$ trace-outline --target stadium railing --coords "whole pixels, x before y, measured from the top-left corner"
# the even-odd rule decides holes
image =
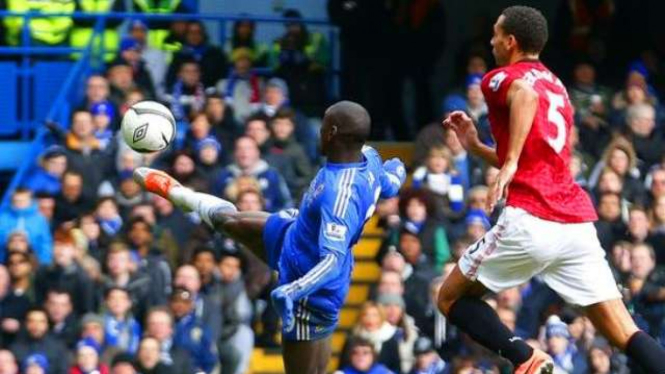
[[[224,43],[227,38],[227,22],[249,19],[257,23],[270,23],[283,24],[294,20],[280,17],[274,17],[219,14],[148,14],[127,12],[87,13],[83,12],[61,13],[17,12],[0,11],[0,19],[7,17],[19,17],[23,18],[20,46],[0,46],[0,60],[12,55],[14,60],[18,59],[19,97],[18,113],[19,131],[22,139],[29,139],[33,129],[35,137],[30,146],[29,158],[23,159],[4,195],[0,208],[6,206],[12,193],[22,182],[35,165],[36,158],[44,148],[50,131],[43,123],[55,123],[64,128],[68,127],[68,118],[71,107],[82,99],[82,85],[85,79],[92,72],[101,70],[103,66],[104,46],[104,26],[108,20],[131,20],[156,21],[195,20],[219,23],[219,43]],[[29,23],[31,18],[58,17],[71,17],[75,19],[95,19],[94,33],[88,45],[84,49],[59,46],[39,46],[31,45]],[[80,53],[76,61],[71,67],[55,99],[49,107],[45,118],[34,117],[33,96],[40,86],[39,82],[34,82],[36,74],[35,64],[36,56],[51,56],[68,61],[73,53]],[[328,33],[330,64],[326,74],[329,100],[339,96],[339,69],[340,59],[338,41],[338,28],[323,19],[304,18],[298,21],[304,24],[326,27]],[[266,69],[257,69],[261,73],[267,73]],[[94,52],[92,45],[96,45]]]

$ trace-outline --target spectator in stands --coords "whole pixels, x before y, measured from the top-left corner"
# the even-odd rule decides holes
[[[416,169],[413,174],[413,188],[419,189],[422,188],[429,190],[435,198],[438,209],[451,215],[459,214],[462,210],[464,206],[464,195],[466,192],[462,183],[462,179],[454,167],[452,154],[448,148],[442,146],[431,148],[427,157],[425,165]]]
[[[11,351],[3,348],[0,352],[0,374],[19,374],[19,368],[14,355]]]
[[[247,117],[257,109],[261,101],[261,97],[263,82],[261,78],[252,71],[252,61],[253,57],[251,49],[245,48],[237,48],[231,55],[231,60],[233,64],[233,68],[225,79],[220,80],[216,86],[218,92],[221,92],[226,103],[233,108],[235,119],[238,123],[244,123]]]
[[[661,196],[652,202],[649,214],[651,223],[651,230],[653,235],[661,234],[665,234],[665,196]]]
[[[323,73],[328,67],[329,60],[327,42],[321,33],[311,31],[300,21],[301,15],[297,10],[289,9],[284,12],[283,16],[294,20],[285,24],[286,30],[285,34],[274,42],[270,59],[276,75],[284,79],[292,89],[290,96],[294,106],[300,108],[311,117],[317,115],[322,111],[325,100],[325,82]]]
[[[195,149],[198,169],[205,175],[209,176],[212,175],[218,175],[222,169],[222,163],[220,159],[220,154],[222,151],[222,147],[218,141],[213,137],[208,137],[201,140],[197,145]]]
[[[419,131],[414,142],[413,166],[419,166],[424,165],[428,156],[429,152],[431,148],[445,145],[444,141],[446,133],[440,121],[436,121],[425,126]],[[442,111],[442,118],[444,118],[450,113],[457,110],[466,111],[466,102],[458,95],[450,95],[444,99]]]
[[[176,73],[184,61],[194,60],[199,64],[201,72],[201,81],[204,87],[213,87],[227,72],[227,60],[223,51],[218,47],[211,44],[204,26],[200,21],[190,21],[187,25],[187,27],[182,48],[174,54],[173,60],[169,69],[167,81],[173,83]]]
[[[12,251],[8,254],[6,262],[8,268],[10,279],[10,286],[7,295],[0,302],[0,319],[1,341],[4,346],[9,346],[21,330],[26,314],[35,304],[35,288],[33,280],[33,274],[35,267],[30,256],[25,253]]]
[[[80,327],[78,319],[73,310],[73,301],[71,296],[65,291],[56,289],[52,289],[48,291],[46,301],[44,305],[48,315],[50,324],[50,334],[69,349],[73,349],[77,341]]]
[[[630,276],[627,283],[628,289],[627,301],[634,309],[634,313],[646,321],[646,326],[643,326],[651,336],[658,337],[662,332],[662,328],[665,321],[665,312],[662,305],[665,300],[665,274],[662,269],[656,266],[656,255],[653,248],[647,244],[640,244],[633,246],[631,253],[631,269]]]
[[[175,323],[175,331],[173,337],[173,345],[181,348],[188,352],[192,360],[196,372],[202,371],[206,373],[211,373],[218,359],[216,346],[210,330],[211,326],[205,324],[195,316],[195,302],[194,295],[186,289],[176,286],[170,298],[170,307],[174,317]]]
[[[132,305],[132,300],[129,290],[121,287],[111,287],[105,291],[105,301],[104,308],[106,312],[104,315],[104,341],[106,346],[114,348],[120,351],[134,354],[138,349],[139,342],[141,335],[141,326],[131,313]]]
[[[452,153],[454,164],[454,168],[460,175],[465,192],[466,190],[467,192],[472,184],[477,184],[481,178],[482,172],[481,166],[478,161],[469,154],[466,151],[453,131],[446,131],[444,137],[445,146],[449,148]],[[485,184],[489,186],[491,184]]]
[[[483,95],[481,89],[481,83],[483,74],[469,74],[466,79],[466,110],[468,114],[474,122],[479,130],[481,139],[485,142],[491,141],[490,136],[489,122],[487,118],[488,109]]]
[[[247,371],[251,357],[251,348],[254,344],[254,333],[250,326],[252,314],[252,306],[247,293],[242,272],[242,259],[239,253],[224,253],[219,262],[220,285],[219,289],[222,298],[223,312],[223,322],[221,337],[218,344],[220,353],[220,358],[224,374],[241,374]],[[262,287],[267,282],[256,278],[256,286]],[[226,363],[227,369],[223,368]]]
[[[76,218],[93,209],[92,200],[87,198],[83,194],[83,186],[84,182],[83,177],[79,172],[69,170],[63,176],[61,193],[55,197],[55,208],[53,220],[53,226],[56,228],[62,224],[68,222],[73,222]]]
[[[437,353],[431,340],[426,337],[420,337],[415,341],[413,349],[413,354],[415,357],[415,362],[414,367],[410,372],[410,374],[442,374],[447,373],[448,368],[446,364]]]
[[[472,242],[479,240],[490,230],[491,224],[489,218],[486,213],[483,209],[472,209],[467,212],[464,223],[465,221],[466,229],[465,234],[470,238]]]
[[[141,341],[136,357],[136,361],[135,366],[138,371],[143,374],[165,374],[188,373],[192,371],[177,371],[178,367],[174,363],[164,359],[162,356],[163,354],[160,350],[160,341],[151,337],[144,337]]]
[[[122,108],[132,92],[139,91],[144,97],[148,97],[148,93],[144,88],[139,86],[134,80],[134,72],[132,66],[127,61],[115,59],[107,68],[107,76],[110,86],[110,93],[109,98],[116,108]],[[121,109],[120,111],[121,115],[123,112]]]
[[[197,169],[194,161],[194,157],[187,151],[182,151],[176,153],[173,159],[172,166],[169,173],[183,185],[198,191],[207,192],[209,188],[209,182],[210,176],[204,175],[201,170]]]
[[[342,362],[341,369],[334,374],[395,374],[392,371],[382,364],[378,362],[378,358],[373,343],[366,339],[356,337],[358,338],[352,338],[348,343],[345,352],[344,360]]]
[[[143,272],[137,271],[135,264],[133,264],[129,248],[122,242],[117,241],[110,244],[108,254],[106,258],[106,267],[107,271],[104,279],[105,293],[114,288],[123,288],[129,292],[133,309],[133,315],[140,320],[144,317],[147,310],[152,304],[152,289],[149,276]]]
[[[283,155],[289,164],[293,165],[295,174],[295,178],[287,180],[292,196],[299,196],[303,190],[309,183],[313,171],[310,161],[305,152],[303,147],[297,142],[294,136],[295,124],[295,113],[291,110],[285,108],[279,110],[271,120],[270,124],[273,136],[269,152],[274,155]]]
[[[225,102],[221,94],[214,89],[210,89],[206,91],[206,101],[204,110],[212,127],[213,133],[222,147],[222,156],[220,159],[226,164],[230,159],[231,153],[235,140],[239,134],[239,125],[235,120],[232,108]]]
[[[232,55],[234,51],[240,48],[247,48],[252,51],[253,61],[253,65],[259,67],[264,67],[267,63],[267,56],[268,48],[266,44],[255,40],[255,33],[256,27],[255,22],[249,19],[240,19],[233,23],[232,37],[226,40],[224,48],[227,55]]]
[[[150,294],[151,305],[164,305],[168,299],[168,296],[171,292],[171,270],[169,265],[161,251],[157,248],[153,247],[154,238],[152,225],[142,217],[135,217],[128,222],[127,229],[127,239],[134,256],[138,257],[138,262],[137,267],[140,272],[147,274],[150,279]]]
[[[157,221],[157,225],[161,228],[162,232],[166,232],[170,233],[177,243],[179,247],[183,247],[185,244],[195,226],[194,222],[179,209],[176,209],[171,202],[158,196],[153,196],[152,203],[155,208]]]
[[[38,210],[43,217],[47,220],[50,225],[52,225],[55,211],[55,196],[47,193],[42,192],[40,193],[36,193],[34,196],[37,202]]]
[[[66,138],[66,148],[68,165],[70,170],[76,171],[82,175],[83,179],[83,194],[87,199],[96,196],[98,187],[109,173],[110,170],[109,155],[103,152],[100,142],[95,136],[93,118],[89,111],[81,110],[75,110],[71,116],[71,129]]]
[[[640,178],[640,171],[637,167],[637,156],[632,144],[626,138],[619,136],[612,140],[603,153],[602,159],[598,161],[589,179],[589,188],[594,188],[598,181],[600,174],[605,168],[609,168],[616,172],[623,181],[622,195],[629,201],[638,203],[644,200],[644,188]]]
[[[202,112],[197,112],[192,115],[189,127],[185,136],[184,149],[188,151],[193,152],[200,141],[208,137],[212,136],[212,127],[207,115]]]
[[[95,138],[99,141],[101,149],[106,149],[113,140],[114,138],[114,133],[112,127],[114,113],[114,109],[110,104],[104,103],[98,103],[91,106],[90,111],[93,117],[94,133]]]
[[[661,234],[654,234],[649,231],[650,224],[647,212],[642,206],[632,206],[629,212],[628,228],[627,239],[634,244],[639,244],[646,243],[657,249],[656,255],[657,265],[665,265],[665,236]]]
[[[43,361],[47,363],[49,374],[67,374],[69,366],[69,357],[66,346],[48,334],[49,330],[48,319],[47,313],[43,309],[35,308],[28,311],[26,316],[25,329],[24,333],[19,336],[10,348],[19,362],[23,362],[32,355],[37,354],[43,355]]]
[[[50,262],[52,254],[52,239],[49,225],[45,218],[38,212],[37,207],[32,198],[32,193],[26,189],[19,188],[14,191],[11,198],[11,204],[0,212],[0,243],[7,243],[12,233],[17,232],[23,232],[30,246],[34,251],[37,258],[42,264],[46,264]],[[7,255],[3,251],[0,256],[3,260]]]
[[[253,139],[257,144],[261,153],[261,156],[265,158],[271,156],[269,152],[272,144],[271,137],[272,136],[268,124],[269,118],[261,114],[256,114],[249,117],[245,123],[245,135]],[[279,162],[279,160],[270,160],[275,161]],[[274,162],[270,163],[274,165]]]
[[[213,183],[214,193],[219,196],[240,176],[251,176],[262,181],[260,185],[262,194],[265,198],[267,211],[273,212],[292,207],[291,197],[287,186],[282,176],[265,161],[260,158],[260,153],[256,142],[252,139],[248,137],[240,137],[236,142],[234,156],[235,162],[224,169],[221,174],[217,177]]]
[[[154,85],[157,98],[163,98],[165,91],[165,80],[167,69],[167,53],[148,45],[148,29],[146,24],[141,20],[132,20],[128,29],[128,33],[132,38],[138,42],[140,54]]]
[[[104,330],[104,320],[102,316],[92,313],[88,313],[81,318],[81,324],[80,339],[91,339],[95,341],[98,346],[102,348],[100,352],[101,358],[101,362],[108,365],[110,364],[114,356],[119,353],[115,348],[107,347],[104,340],[105,333]]]
[[[101,348],[94,339],[88,338],[79,341],[76,345],[76,363],[70,370],[70,374],[86,374],[91,373],[108,374],[109,370],[107,366],[100,362],[100,352]]]
[[[665,146],[665,142],[662,131],[656,128],[655,119],[655,110],[653,106],[646,104],[631,105],[627,109],[626,120],[632,143],[634,148],[641,163],[639,167],[642,173],[646,172],[649,166],[660,162],[662,158],[662,150]]]
[[[205,326],[208,331],[213,342],[217,341],[221,333],[222,323],[222,302],[219,294],[202,294],[201,291],[202,284],[200,275],[196,267],[186,264],[181,266],[175,271],[175,275],[173,283],[174,287],[187,290],[193,304],[193,312],[192,316],[198,324]]]
[[[111,368],[111,374],[138,374],[134,366],[135,361],[133,356],[129,354],[122,353],[115,356],[112,361]]]
[[[552,357],[554,361],[555,369],[570,373],[575,369],[586,367],[583,355],[579,354],[573,342],[570,341],[570,334],[567,326],[557,315],[553,315],[548,318],[546,325],[546,335],[547,351]]]
[[[205,102],[205,87],[201,80],[200,64],[194,59],[182,60],[177,70],[177,76],[173,84],[168,88],[166,97],[174,116],[176,120],[180,121],[185,119],[193,113],[197,113],[203,109]]]
[[[192,373],[194,368],[189,352],[182,348],[174,344],[174,320],[168,308],[158,307],[149,311],[146,319],[145,336],[149,337],[157,341],[157,360],[166,365],[171,366],[173,370],[173,374],[182,373]],[[145,337],[139,348],[138,356],[140,361],[142,347],[145,341]],[[163,374],[159,371],[155,371],[155,374]]]
[[[396,328],[386,321],[385,311],[382,306],[370,301],[364,303],[360,311],[357,322],[352,331],[352,337],[357,337],[365,339],[372,343],[378,355],[377,363],[378,362],[383,364],[395,373],[401,373],[401,360],[396,332]]]
[[[568,90],[571,102],[575,110],[575,122],[579,130],[580,144],[582,151],[590,155],[596,159],[600,158],[606,146],[610,141],[611,133],[609,121],[611,92],[608,88],[598,84],[596,81],[596,71],[591,62],[586,61],[582,61],[575,66],[573,76],[573,84]]]
[[[627,229],[622,219],[621,202],[621,196],[615,193],[609,192],[602,194],[599,199],[597,207],[599,220],[594,223],[596,228],[601,245],[608,252],[613,246],[615,242],[622,238]]]
[[[83,103],[78,107],[82,109],[90,110],[94,104],[105,104],[110,105],[115,110],[113,118],[118,118],[117,113],[117,107],[114,106],[110,100],[110,85],[108,80],[103,75],[92,74],[87,80],[86,85],[85,98]]]
[[[27,357],[22,364],[22,366],[26,374],[48,374],[50,368],[52,370],[51,366],[49,365],[49,361],[47,357],[41,353],[34,353]]]
[[[138,40],[130,36],[125,36],[120,43],[120,49],[117,58],[119,60],[127,63],[132,69],[134,83],[146,94],[150,97],[155,97],[156,93],[154,82],[143,58],[141,45]]]
[[[608,256],[608,260],[615,279],[620,286],[620,287],[624,287],[630,274],[631,268],[631,258],[632,244],[626,241],[617,241],[611,248]]]
[[[119,233],[122,227],[123,221],[120,215],[117,203],[112,197],[103,197],[98,200],[95,209],[95,218],[98,223],[100,228],[108,237],[112,237]]]
[[[148,37],[148,45],[155,48],[167,51],[175,51],[180,48],[186,28],[187,22],[182,20],[169,21],[153,20],[146,23],[150,31]],[[132,0],[132,8],[136,13],[158,14],[189,13],[191,10],[186,7],[184,2],[178,1],[170,1],[163,3],[155,3],[150,1],[138,0]]]
[[[433,269],[440,270],[443,265],[450,257],[450,251],[445,228],[439,219],[437,219],[437,212],[430,195],[428,191],[424,190],[405,190],[400,197],[399,208],[403,228],[416,235],[422,244],[422,251],[430,263],[434,265]]]
[[[384,307],[387,322],[397,329],[396,333],[397,337],[401,362],[401,373],[408,373],[414,365],[415,358],[413,352],[414,348],[414,344],[418,338],[419,334],[413,318],[407,314],[405,310],[406,306],[402,296],[395,294],[383,294],[378,296],[377,303]]]
[[[615,125],[621,125],[627,115],[626,111],[628,107],[637,104],[645,104],[655,106],[658,104],[658,100],[653,89],[648,82],[649,75],[645,65],[640,62],[633,62],[629,67],[627,77],[625,82],[624,89],[616,93],[612,100],[612,107],[615,111],[613,121]]]
[[[121,217],[125,219],[129,218],[129,214],[134,207],[147,202],[149,198],[147,193],[141,189],[140,185],[133,179],[131,170],[124,170],[119,173],[117,178],[118,182],[118,186],[113,198],[112,199],[116,202]]]
[[[35,283],[36,299],[39,306],[46,300],[49,290],[56,289],[68,293],[73,301],[75,314],[81,316],[87,312],[92,311],[94,304],[94,287],[88,276],[81,266],[75,260],[76,244],[71,230],[63,229],[59,229],[54,235],[53,260],[52,264],[39,268],[36,275]]]
[[[41,155],[39,159],[39,167],[29,176],[24,184],[26,188],[36,193],[45,193],[54,196],[60,192],[61,186],[61,178],[67,168],[67,160],[64,148],[58,145],[54,145],[47,148]]]

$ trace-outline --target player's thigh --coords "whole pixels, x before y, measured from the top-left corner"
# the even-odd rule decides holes
[[[283,341],[283,356],[286,372],[286,374],[325,374],[331,354],[331,337],[324,338],[312,341]]]
[[[587,306],[585,310],[588,317],[592,322],[596,328],[611,344],[620,349],[625,350],[630,337],[638,331],[637,327],[621,299],[613,299]]]
[[[270,214],[265,212],[237,212],[233,213],[219,213],[225,217],[216,221],[220,222],[216,227],[222,231],[233,239],[239,242],[251,250],[259,256],[263,257],[262,250],[264,246],[263,234],[266,223]]]
[[[584,307],[602,302],[621,298],[616,282],[605,257],[605,253],[599,243],[595,229],[592,223],[582,224],[561,224],[557,230],[559,233],[558,237],[565,241],[557,248],[558,256],[557,260],[551,263],[543,272],[543,278],[550,288],[557,292],[567,303]]]
[[[518,286],[526,282],[545,267],[548,256],[543,255],[543,246],[537,219],[521,209],[506,207],[497,224],[478,241],[470,246],[459,260],[458,265],[461,274],[469,280],[479,282],[491,291],[496,292]]]

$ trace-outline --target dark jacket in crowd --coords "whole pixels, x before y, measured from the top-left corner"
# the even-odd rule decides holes
[[[9,348],[14,354],[18,362],[23,362],[29,356],[36,353],[40,353],[46,356],[49,366],[48,374],[67,374],[69,367],[69,355],[66,346],[52,336],[47,335],[39,339],[34,339],[26,333],[18,337],[14,343]]]
[[[85,271],[79,264],[74,263],[66,268],[56,265],[49,266],[40,268],[37,272],[35,283],[36,299],[38,305],[43,305],[49,290],[54,289],[62,290],[70,295],[71,300],[73,301],[74,313],[79,316],[81,316],[88,312],[93,311],[95,306],[94,285]]]

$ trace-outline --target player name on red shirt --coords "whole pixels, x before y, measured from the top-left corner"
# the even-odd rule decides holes
[[[496,149],[500,164],[504,163],[509,143],[509,108],[507,104],[507,93],[512,82],[517,79],[522,79],[533,87],[539,97],[538,109],[518,163],[518,169],[508,189],[507,205],[521,208],[537,217],[552,221],[570,223],[588,222],[598,219],[588,194],[574,181],[569,168],[571,153],[569,137],[573,123],[573,111],[565,88],[559,79],[538,61],[522,61],[496,69],[484,75],[481,86],[488,108],[492,134],[497,144]]]

